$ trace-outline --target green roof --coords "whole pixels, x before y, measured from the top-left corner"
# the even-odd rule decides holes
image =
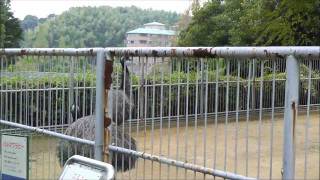
[[[128,31],[127,34],[149,34],[164,35],[175,35],[175,31],[169,30],[152,29],[150,29],[152,28],[138,28],[131,31]]]

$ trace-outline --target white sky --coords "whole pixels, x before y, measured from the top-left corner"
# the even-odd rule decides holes
[[[174,11],[180,13],[184,12],[191,4],[191,0],[11,0],[11,9],[13,12],[15,17],[22,19],[27,15],[34,15],[38,17],[46,17],[50,14],[60,14],[64,11],[68,10],[70,7],[93,6],[106,6],[106,5],[114,7],[135,5],[136,6],[145,9],[150,8],[158,10]]]

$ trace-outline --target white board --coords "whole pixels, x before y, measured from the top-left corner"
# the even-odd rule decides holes
[[[28,137],[11,135],[6,135],[2,134],[1,137],[1,164],[2,180],[11,179],[15,179],[19,180],[28,179]]]

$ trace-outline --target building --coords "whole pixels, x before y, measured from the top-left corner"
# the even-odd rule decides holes
[[[163,46],[163,47],[172,45],[172,41],[175,37],[175,31],[166,29],[165,25],[161,23],[156,22],[152,22],[150,23],[144,24],[142,28],[138,28],[133,30],[126,33],[126,38],[125,43],[127,47],[149,47],[154,46],[152,47],[159,46]]]

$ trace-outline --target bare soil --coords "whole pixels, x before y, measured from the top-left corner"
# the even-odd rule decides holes
[[[244,119],[240,119],[238,123],[235,122],[235,118],[228,118],[228,124],[222,123],[214,124],[212,118],[207,121],[211,121],[206,126],[202,123],[197,126],[193,123],[186,127],[185,123],[180,123],[178,129],[175,122],[171,122],[175,127],[168,128],[168,124],[164,124],[162,129],[157,128],[144,130],[137,132],[133,130],[132,135],[138,142],[138,150],[157,155],[220,170],[224,170],[242,175],[263,179],[281,179],[282,158],[283,148],[283,115],[280,115],[274,119],[273,126],[273,141],[271,149],[272,125],[271,116],[265,116],[260,124],[258,118],[252,119],[247,123]],[[296,179],[301,179],[305,177],[308,179],[320,179],[319,169],[320,159],[320,119],[319,112],[311,113],[309,121],[305,113],[300,113],[296,123],[295,152],[296,159],[295,168]],[[56,179],[59,175],[61,171],[56,155],[56,149],[57,139],[44,137],[32,137],[31,174],[31,179]],[[202,174],[176,167],[140,159],[135,168],[130,171],[123,173],[117,173],[117,179],[204,179],[202,178],[212,179],[212,176]],[[308,141],[306,141],[306,127],[308,130]],[[219,117],[219,121],[224,121],[225,117]],[[304,166],[306,160],[307,167]],[[305,160],[305,152],[307,156]],[[309,122],[308,126],[305,125]]]

